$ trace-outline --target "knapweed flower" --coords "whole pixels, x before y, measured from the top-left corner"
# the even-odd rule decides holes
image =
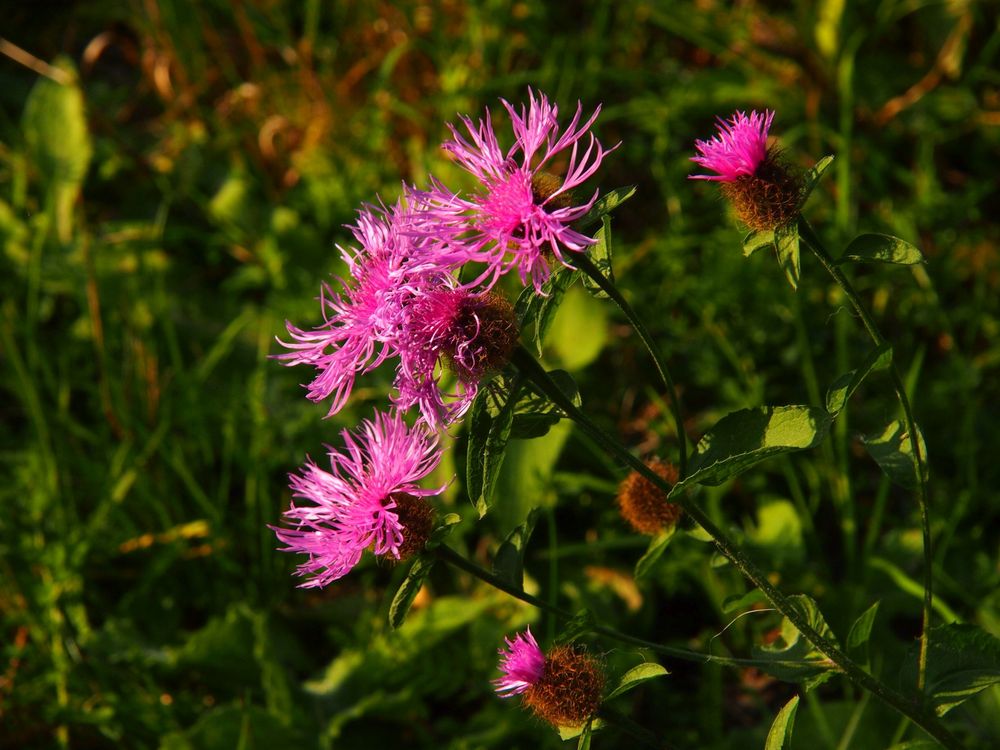
[[[416,243],[411,228],[414,210],[402,202],[390,209],[367,206],[360,211],[357,223],[350,227],[361,249],[339,249],[350,273],[350,281],[341,280],[342,294],[324,284],[321,300],[324,324],[312,330],[303,330],[288,322],[287,329],[292,340],[281,344],[292,351],[275,357],[288,365],[308,364],[316,368],[318,373],[308,386],[308,399],[319,401],[333,397],[328,416],[343,408],[351,393],[356,377],[375,368],[388,358],[398,353],[397,345],[408,305],[419,291],[446,283],[447,272],[433,263]]]
[[[595,714],[600,705],[604,686],[604,675],[596,659],[580,649],[569,645],[557,646],[546,656],[539,648],[529,629],[524,633],[504,640],[507,648],[498,650],[501,657],[499,668],[505,675],[493,681],[497,693],[504,698],[522,693],[525,705],[541,718],[555,726],[580,726]]]
[[[339,452],[330,449],[331,472],[325,471],[310,460],[289,479],[294,498],[304,502],[294,503],[283,515],[292,528],[274,528],[284,550],[306,554],[308,559],[297,567],[297,575],[310,577],[302,587],[322,587],[346,575],[358,562],[366,548],[378,556],[403,559],[422,549],[431,531],[433,511],[425,498],[441,493],[445,488],[423,489],[417,483],[436,468],[442,458],[437,436],[420,424],[409,428],[398,413],[376,413],[373,420],[364,420],[355,432],[343,431],[344,449]]]
[[[802,179],[782,161],[779,150],[767,146],[768,134],[775,112],[766,110],[762,113],[753,111],[748,115],[738,110],[728,121],[718,118],[718,133],[708,141],[696,140],[695,147],[699,154],[690,159],[715,174],[709,175],[691,175],[689,179],[697,179],[721,182],[723,194],[730,202],[739,219],[753,230],[766,230],[787,224],[795,218],[801,205]]]
[[[634,470],[626,478],[619,487],[617,499],[621,515],[639,533],[653,535],[675,525],[683,512],[680,505],[667,500],[666,493],[647,478]],[[656,474],[670,484],[676,483],[678,479],[678,471],[673,465],[654,458],[646,464]]]
[[[485,376],[502,368],[507,362],[518,341],[519,333],[512,306],[501,295],[490,292],[476,293],[454,286],[421,292],[408,307],[406,325],[399,345],[400,361],[395,382],[394,403],[402,409],[418,406],[425,420],[433,427],[450,424],[466,412],[477,394],[479,381]],[[445,369],[454,373],[456,381],[453,392],[446,392],[442,384]]]
[[[571,228],[571,224],[588,212],[598,197],[597,191],[588,199],[578,199],[572,192],[594,174],[611,149],[605,149],[589,130],[600,112],[600,107],[582,124],[582,105],[578,103],[576,113],[564,130],[558,124],[558,108],[543,94],[529,91],[529,103],[519,111],[506,100],[500,99],[510,118],[515,142],[506,152],[500,147],[488,110],[484,118],[475,123],[468,117],[460,116],[468,137],[449,123],[452,138],[442,146],[483,185],[480,193],[468,199],[452,192],[436,181],[430,191],[421,194],[442,251],[456,267],[466,262],[485,263],[486,269],[471,285],[483,284],[490,289],[499,277],[515,269],[524,285],[530,282],[538,291],[550,274],[549,261],[553,258],[565,263],[564,252],[581,252],[596,241]],[[568,160],[561,176],[556,175],[558,155],[568,151]]]

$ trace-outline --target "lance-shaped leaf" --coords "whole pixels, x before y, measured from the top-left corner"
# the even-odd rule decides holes
[[[800,696],[796,695],[781,709],[773,722],[766,739],[765,750],[782,750],[790,745],[797,708]]]
[[[481,518],[489,511],[512,425],[516,395],[501,387],[495,388],[484,388],[477,395],[470,412],[466,478],[468,494]]]
[[[812,448],[820,443],[828,433],[832,418],[824,409],[802,405],[761,407],[742,410],[729,414],[708,431],[697,445],[689,467],[689,475],[672,489],[671,495],[693,484],[717,485],[761,462],[776,455]]]
[[[529,512],[525,521],[510,532],[498,549],[493,561],[493,573],[519,590],[523,590],[523,566],[526,547],[534,528],[538,516],[539,510],[535,508]]]
[[[647,662],[634,667],[626,672],[620,679],[617,684],[605,697],[606,701],[619,697],[646,681],[668,675],[668,670],[656,662]]]
[[[919,483],[916,459],[911,438],[902,420],[893,420],[882,432],[862,437],[862,441],[867,451],[892,481],[908,489],[914,489]],[[926,472],[927,458],[926,446],[921,431],[917,428],[920,451]],[[923,481],[927,479],[925,474]]]
[[[595,225],[605,216],[609,214],[635,194],[636,186],[632,185],[611,190],[598,200],[586,214],[577,221],[574,228],[580,231],[584,231]]]
[[[804,176],[803,183],[803,189],[801,201],[803,206],[825,172],[832,163],[834,159],[833,155],[828,155],[819,160],[813,167],[808,170]]]
[[[928,649],[925,694],[939,716],[943,715],[972,696],[992,685],[1000,684],[1000,640],[976,626],[967,624],[950,624],[932,628],[928,631],[929,645]],[[919,651],[919,646],[915,645],[909,651],[902,670],[901,678],[902,684],[908,687],[916,685]]]
[[[849,631],[846,644],[849,656],[854,659],[868,665],[869,659],[869,649],[868,644],[880,602],[876,602],[857,618]]]
[[[875,233],[861,234],[852,240],[842,255],[834,261],[837,265],[849,262],[875,262],[902,265],[912,265],[925,262],[923,256],[917,247],[906,241],[893,236]]]
[[[758,250],[775,246],[775,234],[773,230],[753,230],[745,236],[743,243],[743,251],[744,257],[749,257]]]
[[[606,214],[602,219],[602,225],[593,237],[598,241],[585,251],[603,276],[613,284],[614,278],[612,263],[612,246],[611,219]],[[585,273],[582,278],[584,286],[591,294],[598,298],[607,299],[608,295],[601,289],[597,282],[592,279]]]
[[[432,554],[422,553],[415,558],[406,577],[394,596],[389,609],[389,622],[392,629],[400,628],[404,622],[407,614],[417,594],[432,570],[436,559]]]
[[[892,359],[892,350],[889,344],[884,342],[870,353],[861,367],[839,376],[830,387],[826,396],[826,409],[834,416],[842,410],[850,398],[860,385],[871,372],[888,367]]]
[[[805,689],[809,690],[828,680],[834,673],[834,664],[817,649],[803,636],[786,616],[782,621],[779,640],[774,644],[753,648],[754,658],[769,662],[763,669],[779,679],[790,682],[802,683]],[[805,595],[788,596],[790,602],[817,633],[831,640],[835,638],[814,600]]]
[[[788,225],[776,228],[774,232],[774,243],[779,264],[793,289],[797,289],[800,276],[800,253],[798,225],[794,222]]]
[[[575,280],[583,274],[579,271],[561,268],[555,270],[542,287],[543,293],[538,294],[530,284],[520,294],[515,304],[515,313],[521,332],[532,329],[532,336],[539,355],[543,354],[543,342],[567,291]]]
[[[653,537],[646,551],[636,564],[634,573],[634,577],[637,581],[642,579],[649,575],[668,546],[673,537],[676,530],[676,524],[665,529]]]

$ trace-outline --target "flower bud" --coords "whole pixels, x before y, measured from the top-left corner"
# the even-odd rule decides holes
[[[637,532],[650,535],[654,535],[677,524],[683,512],[680,505],[667,500],[666,493],[640,473],[633,470],[620,485],[617,499],[621,515]],[[678,473],[675,467],[658,459],[654,459],[646,463],[649,468],[668,483],[673,484],[678,481]]]

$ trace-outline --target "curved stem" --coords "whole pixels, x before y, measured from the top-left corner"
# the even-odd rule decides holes
[[[929,632],[933,602],[932,577],[932,552],[927,489],[926,484],[927,469],[921,447],[919,433],[905,387],[893,360],[890,365],[889,371],[895,392],[903,413],[906,430],[913,448],[917,474],[917,495],[921,518],[923,552],[924,586],[922,625],[918,665],[918,692],[923,693],[925,687]],[[827,271],[845,293],[867,332],[877,347],[887,343],[871,315],[865,307],[853,286],[829,255],[815,232],[804,218],[800,218],[799,225],[800,236]]]
[[[635,637],[610,627],[595,623],[591,629],[592,632],[626,643],[678,659],[703,664],[714,664],[733,667],[769,667],[778,666],[795,667],[828,666],[814,662],[798,660],[779,660],[730,657],[707,654],[683,648],[670,646]],[[442,544],[434,549],[435,554],[442,560],[462,570],[517,599],[566,620],[571,620],[575,616],[568,611],[523,591],[457,553],[454,549]]]
[[[676,500],[684,509],[712,538],[717,548],[749,580],[759,588],[772,605],[794,625],[796,629],[853,682],[911,719],[946,748],[960,748],[958,741],[931,715],[925,712],[922,706],[908,699],[865,671],[845,654],[836,643],[817,632],[798,608],[770,582],[764,573],[722,532],[699,506],[686,497],[681,497]],[[597,426],[567,398],[538,362],[522,347],[513,353],[512,361],[524,375],[532,380],[543,392],[587,433],[613,455],[646,478],[667,494],[673,488],[613,438]]]
[[[631,307],[614,284],[608,279],[585,253],[577,253],[568,258],[569,262],[589,276],[619,307],[643,342],[654,363],[667,392],[679,442],[679,454],[678,469],[681,480],[687,475],[687,442],[679,399],[675,385],[668,367],[646,326]]]

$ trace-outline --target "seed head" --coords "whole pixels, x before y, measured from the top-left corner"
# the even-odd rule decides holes
[[[621,514],[632,527],[640,533],[654,535],[676,524],[683,512],[680,505],[668,501],[664,492],[640,473],[633,470],[620,485],[617,499]],[[675,467],[658,459],[654,459],[646,463],[649,468],[668,483],[673,484],[678,481],[678,473]]]

